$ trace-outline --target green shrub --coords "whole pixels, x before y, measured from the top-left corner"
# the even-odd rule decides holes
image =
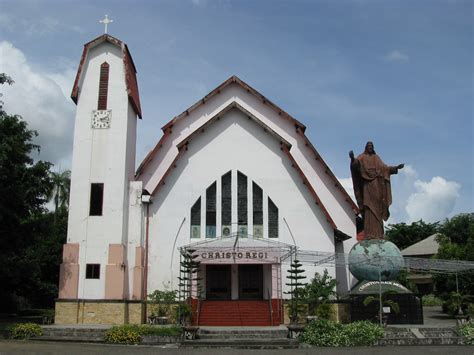
[[[313,321],[307,326],[300,338],[303,342],[316,346],[334,347],[341,346],[365,346],[372,345],[383,336],[384,332],[382,327],[367,321],[361,321],[352,323],[345,325],[322,319]]]
[[[141,340],[141,336],[139,330],[139,326],[135,325],[122,325],[120,326],[115,326],[109,329],[105,333],[104,339],[106,343],[120,344],[138,344]]]
[[[432,294],[428,294],[430,295],[423,296],[422,301],[423,306],[441,306],[443,303],[443,301],[439,298]]]
[[[369,346],[374,344],[379,339],[383,337],[384,331],[382,327],[378,325],[368,321],[357,321],[343,326],[343,330],[346,336],[349,341],[345,346]]]
[[[341,343],[345,343],[345,340],[341,339],[340,335],[342,334],[342,324],[335,323],[331,321],[324,319],[310,321],[312,322],[305,328],[304,333],[300,336],[300,340],[306,343],[316,346],[341,346]]]
[[[177,336],[181,334],[181,328],[177,326],[159,326],[143,325],[139,325],[141,326],[137,326],[137,331],[138,331],[140,335],[146,335],[167,336]]]
[[[472,320],[466,324],[463,325],[458,328],[458,332],[464,337],[465,337],[465,344],[472,345],[474,345],[474,323]]]
[[[42,333],[42,329],[38,324],[32,323],[18,323],[13,325],[11,329],[11,337],[15,339],[28,339],[32,337],[41,336],[43,332]]]
[[[474,303],[470,303],[467,308],[467,314],[471,317],[469,318],[474,319]]]
[[[314,313],[319,319],[323,319],[330,320],[333,314],[333,312],[332,305],[328,303],[322,303],[318,305],[317,305]]]
[[[116,326],[109,329],[105,332],[105,336],[104,338],[107,343],[122,344],[137,344],[141,342],[141,337],[145,335],[168,336],[177,336],[181,334],[181,328],[177,326],[161,326],[139,325],[122,325],[120,326]]]

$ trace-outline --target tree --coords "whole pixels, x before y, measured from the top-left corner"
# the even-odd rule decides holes
[[[300,267],[303,265],[296,259],[291,263],[287,278],[290,282],[285,284],[290,287],[290,291],[284,293],[291,295],[291,299],[289,311],[290,313],[290,320],[293,324],[298,322],[298,314],[303,311],[302,307],[303,295],[303,291],[306,284],[300,281],[305,280],[307,276],[301,275],[306,271]]]
[[[51,172],[50,174],[53,185],[53,187],[48,195],[49,200],[54,200],[55,208],[54,213],[56,222],[56,217],[59,208],[64,209],[68,207],[69,200],[70,186],[70,170],[66,170],[62,172]]]
[[[437,239],[439,246],[437,257],[438,259],[474,261],[474,213],[466,213],[458,215],[446,220],[440,228],[439,232],[440,234]],[[446,299],[451,292],[457,292],[456,287],[456,279],[455,275],[438,274],[434,276],[436,293]],[[469,295],[474,295],[474,275],[471,273],[458,275],[458,281],[459,293]]]
[[[67,210],[59,216],[60,222],[54,229],[51,222],[52,217],[45,207],[52,184],[50,173],[50,163],[33,159],[35,152],[39,152],[40,147],[32,142],[37,132],[29,129],[26,122],[18,115],[7,114],[0,105],[0,270],[0,300],[0,308],[10,311],[21,305],[20,301],[51,304],[57,291],[58,262],[60,262],[61,246],[65,239]],[[13,80],[5,74],[0,74],[0,84],[13,84]]]
[[[420,221],[414,222],[410,224],[402,223],[394,224],[390,224],[387,229],[385,233],[386,239],[394,243],[401,250],[402,250],[438,232],[439,228],[439,222],[433,223],[426,223],[421,220]]]
[[[327,269],[325,269],[322,275],[320,273],[316,272],[313,279],[305,286],[304,291],[304,296],[309,308],[309,313],[313,314],[317,313],[319,306],[328,302],[331,297],[336,295],[335,288],[337,284],[336,280],[330,276]]]

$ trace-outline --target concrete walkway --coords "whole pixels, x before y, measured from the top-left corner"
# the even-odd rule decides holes
[[[215,354],[223,354],[234,355],[243,354],[247,355],[252,354],[259,354],[268,355],[275,354],[290,355],[299,354],[303,355],[326,354],[336,355],[340,354],[361,355],[375,355],[426,354],[443,355],[447,354],[454,355],[472,355],[474,352],[474,346],[418,346],[414,347],[410,346],[396,347],[392,346],[380,347],[331,348],[292,349],[286,350],[259,350],[237,349],[194,349],[172,348],[152,346],[131,346],[96,344],[58,343],[27,341],[0,341],[0,355],[9,354],[40,354],[61,355],[65,354],[72,355],[81,354],[111,354],[116,355],[139,354],[169,354],[173,355],[200,354],[206,355]]]

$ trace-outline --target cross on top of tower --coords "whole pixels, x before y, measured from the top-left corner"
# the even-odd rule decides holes
[[[113,22],[113,20],[109,19],[107,14],[106,14],[104,19],[103,20],[99,20],[99,22],[104,24],[105,26],[105,28],[104,33],[107,34],[107,28],[108,24]]]

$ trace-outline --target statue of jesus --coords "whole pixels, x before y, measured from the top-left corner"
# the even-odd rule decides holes
[[[390,175],[397,174],[399,170],[403,168],[405,164],[400,164],[396,166],[387,166],[375,152],[373,143],[369,141],[365,147],[365,151],[355,159],[353,151],[349,152],[351,163],[351,172],[353,183],[355,196],[363,219],[365,239],[382,239],[384,235],[383,221],[386,221],[389,217],[389,207],[392,202],[390,179]]]

